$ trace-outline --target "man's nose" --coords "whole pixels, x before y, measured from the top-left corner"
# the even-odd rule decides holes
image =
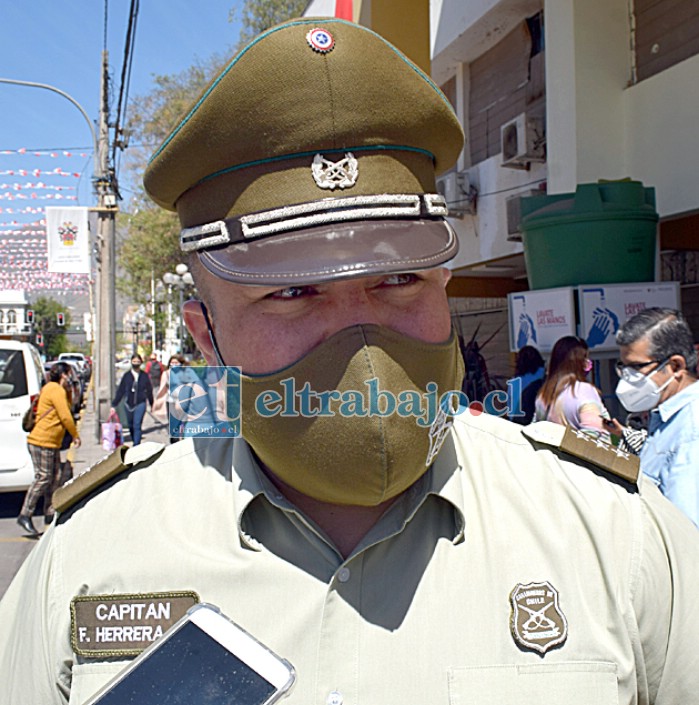
[[[329,336],[341,330],[355,325],[368,324],[386,325],[386,312],[378,299],[371,295],[371,290],[357,282],[347,282],[342,291],[338,291],[336,296],[333,296],[331,303],[327,310],[326,329],[326,336]]]

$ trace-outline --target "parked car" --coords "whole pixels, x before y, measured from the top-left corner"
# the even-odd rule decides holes
[[[34,479],[34,467],[27,448],[26,439],[27,434],[23,430],[21,424],[23,416],[37,397],[44,382],[44,378],[39,351],[29,343],[12,340],[0,340],[0,449],[0,492],[25,491]]]
[[[76,352],[59,353],[58,360],[61,361],[75,362],[77,365],[81,379],[86,385],[89,380],[91,375],[92,369],[91,361],[82,353]]]

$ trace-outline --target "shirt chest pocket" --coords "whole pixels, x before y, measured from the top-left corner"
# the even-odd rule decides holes
[[[100,662],[78,664],[74,664],[72,671],[72,678],[69,705],[82,705],[127,665],[128,661]]]
[[[562,705],[618,705],[618,690],[615,664],[604,662],[564,662],[551,664],[536,664],[524,666],[514,666],[508,665],[459,668],[451,669],[449,673],[449,705]]]

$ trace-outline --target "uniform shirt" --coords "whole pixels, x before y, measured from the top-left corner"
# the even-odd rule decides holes
[[[699,572],[699,532],[647,481],[637,491],[526,439],[521,427],[491,416],[461,414],[432,469],[393,505],[345,561],[321,530],[286,501],[260,472],[246,443],[192,439],[166,448],[160,456],[64,514],[39,541],[0,604],[0,704],[81,703],[124,666],[124,661],[76,656],[71,647],[71,600],[74,596],[193,590],[295,666],[298,680],[287,701],[290,705],[442,705],[562,705],[673,705],[697,701],[699,670],[695,646],[699,632],[699,603],[695,596]],[[568,624],[564,642],[543,654],[523,648],[513,638],[511,593],[518,586],[547,581],[557,592],[559,609]],[[153,444],[143,444],[126,453],[130,463],[153,453]]]
[[[699,417],[699,383],[695,382],[662,403],[650,413],[648,430],[649,434],[641,451],[641,467],[644,473],[658,486],[662,493],[691,518],[695,525],[699,526]]]

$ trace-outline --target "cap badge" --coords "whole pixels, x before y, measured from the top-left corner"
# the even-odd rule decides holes
[[[320,188],[333,190],[337,188],[343,189],[352,187],[356,184],[358,176],[358,161],[351,152],[347,152],[344,158],[336,162],[329,161],[320,154],[315,155],[311,168],[314,180]]]
[[[543,655],[549,650],[564,643],[568,634],[567,621],[558,604],[558,592],[548,581],[537,583],[517,584],[510,594],[512,608],[511,629],[514,640],[522,648],[535,651]]]
[[[327,30],[319,28],[313,28],[306,34],[306,39],[310,47],[315,51],[324,54],[330,52],[334,47],[334,38]]]

